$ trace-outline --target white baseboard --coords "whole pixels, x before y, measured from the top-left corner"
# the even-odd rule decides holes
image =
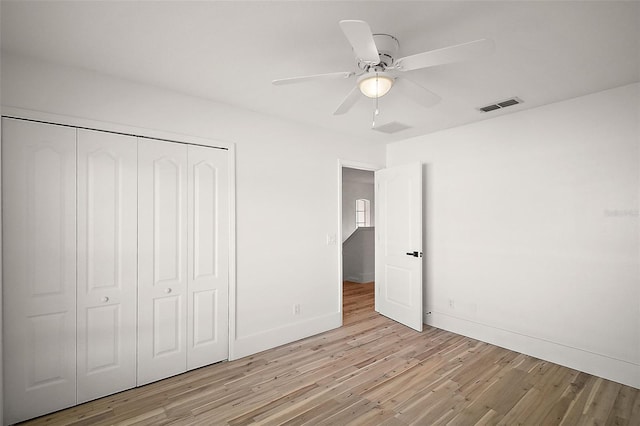
[[[561,365],[580,371],[640,389],[640,365],[552,342],[460,318],[437,312],[425,315],[425,324],[475,339]]]
[[[229,360],[234,360],[260,352],[265,350],[270,349],[327,331],[342,326],[342,312],[337,312],[317,317],[311,318],[284,326],[268,330],[264,332],[238,337],[235,341],[233,354],[230,353]]]

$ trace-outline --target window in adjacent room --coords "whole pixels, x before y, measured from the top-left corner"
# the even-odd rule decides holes
[[[371,221],[370,216],[371,218],[370,209],[370,201],[366,199],[357,199],[355,203],[356,203],[356,227],[366,227],[370,226]]]

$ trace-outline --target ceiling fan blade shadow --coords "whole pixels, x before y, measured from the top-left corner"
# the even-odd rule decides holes
[[[360,91],[358,87],[359,86],[355,86],[344,99],[334,112],[333,115],[340,115],[345,113],[349,111],[354,104],[360,99]]]
[[[495,47],[495,43],[490,39],[481,39],[457,45],[434,50],[404,57],[397,60],[393,68],[403,71],[408,71],[440,65],[452,63],[474,59],[492,53]]]
[[[278,85],[282,85],[300,83],[311,81],[329,80],[338,79],[345,79],[350,77],[354,75],[354,72],[334,72],[336,73],[331,73],[312,75],[273,80],[271,84]]]
[[[369,26],[366,22],[359,20],[342,20],[339,23],[342,30],[349,42],[353,48],[356,57],[362,61],[371,65],[377,65],[380,61],[377,47],[374,40],[373,35]]]
[[[426,108],[432,107],[441,101],[441,97],[436,94],[409,79],[402,77],[398,77],[394,85],[400,93],[407,97],[418,104]]]

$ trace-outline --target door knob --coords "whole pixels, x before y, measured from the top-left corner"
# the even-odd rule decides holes
[[[411,256],[416,257],[422,257],[422,252],[414,251],[413,252],[409,252],[405,254]]]
[[[101,301],[105,303],[109,301],[109,297],[105,296],[103,297],[102,297]]]
[[[165,293],[169,294],[170,292],[171,294],[172,290],[171,288],[167,288],[166,290],[165,288]]]

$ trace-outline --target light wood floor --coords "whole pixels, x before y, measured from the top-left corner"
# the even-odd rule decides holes
[[[477,425],[494,424],[517,425],[640,425],[640,390],[629,387],[438,329],[428,327],[420,334],[373,312],[373,285],[344,284],[344,327],[235,361],[210,366],[139,388],[121,393],[37,419],[29,424],[40,425],[108,425],[112,424],[239,425],[257,423],[267,425],[331,424],[340,425]]]

